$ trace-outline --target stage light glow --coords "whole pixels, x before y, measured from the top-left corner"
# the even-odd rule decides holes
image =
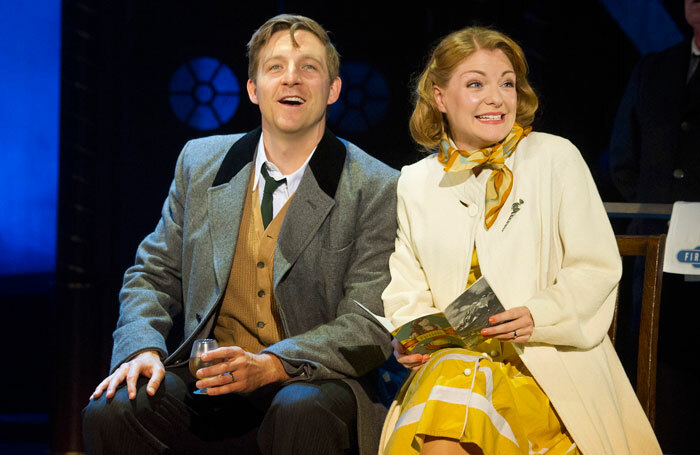
[[[0,276],[53,273],[55,269],[58,168],[58,144],[61,24],[61,2],[57,0],[42,0],[38,2],[0,2],[0,104]]]

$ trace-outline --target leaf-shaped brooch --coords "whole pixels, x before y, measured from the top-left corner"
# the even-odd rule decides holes
[[[508,219],[507,220],[502,229],[502,233],[503,232],[510,222],[514,215],[520,210],[520,206],[525,202],[521,199],[520,199],[512,204],[511,212]]]

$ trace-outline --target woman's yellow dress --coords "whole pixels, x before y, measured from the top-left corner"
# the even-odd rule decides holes
[[[431,359],[416,372],[409,376],[398,396],[402,412],[384,451],[385,455],[419,454],[426,436],[442,437],[478,445],[485,455],[535,454],[566,455],[580,454],[551,405],[547,397],[522,363],[511,343],[490,339],[476,347],[475,351],[458,348],[443,349],[431,355]],[[467,288],[481,275],[475,248]]]

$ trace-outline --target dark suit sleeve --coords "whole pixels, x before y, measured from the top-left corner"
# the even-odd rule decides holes
[[[637,115],[637,108],[639,100],[641,80],[646,60],[642,60],[635,66],[617,111],[610,143],[610,167],[611,177],[616,188],[626,201],[634,201],[637,195],[637,188],[640,171],[640,127]]]
[[[388,265],[389,257],[393,251],[397,227],[396,220],[396,184],[399,172],[386,168],[382,175],[363,187],[355,197],[362,198],[362,208],[355,219],[347,219],[355,225],[354,241],[349,246],[350,259],[344,275],[337,279],[343,290],[337,309],[335,319],[306,332],[283,340],[262,351],[273,354],[281,359],[288,373],[298,380],[313,380],[360,376],[381,365],[392,352],[390,335],[352,300],[357,300],[377,314],[384,314],[380,295],[390,280]],[[334,268],[335,254],[340,258],[346,251],[324,252],[324,263],[328,268]]]
[[[119,317],[116,330],[113,335],[114,343],[110,370],[113,370],[122,363],[142,351],[150,349],[158,351],[163,359],[167,356],[166,339],[173,323],[172,318],[182,311],[182,283],[181,279],[182,233],[184,210],[183,198],[185,193],[184,162],[188,143],[178,159],[175,178],[170,187],[168,196],[163,206],[160,219],[154,231],[145,238],[138,247],[135,264],[125,271],[123,285],[119,295],[120,305]]]

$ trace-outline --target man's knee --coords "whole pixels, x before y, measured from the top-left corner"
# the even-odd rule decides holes
[[[98,431],[109,428],[123,420],[125,414],[132,412],[132,407],[126,387],[121,387],[116,390],[115,394],[111,399],[107,399],[104,393],[99,398],[93,398],[82,411],[83,423],[83,431],[87,432],[91,430]]]
[[[319,383],[293,383],[282,388],[276,395],[272,402],[269,412],[277,413],[289,417],[300,416],[304,418],[313,418],[317,416],[324,419],[330,414],[346,422],[354,422],[356,418],[356,404],[352,390],[344,383],[340,381],[327,381]]]
[[[186,413],[184,406],[177,398],[187,390],[179,382],[177,377],[166,373],[164,380],[154,396],[148,395],[146,389],[148,378],[142,377],[137,381],[137,393],[135,399],[130,399],[126,385],[119,386],[112,398],[108,399],[103,395],[90,401],[83,411],[83,437],[88,453],[111,453],[106,448],[123,447],[123,443],[149,447],[144,453],[150,453],[151,449],[160,450],[162,446],[159,440],[171,437],[175,426],[176,417]],[[138,450],[134,453],[143,453]]]
[[[343,381],[327,381],[316,383],[295,383],[285,386],[276,394],[260,428],[258,436],[259,445],[263,453],[302,453],[306,450],[316,453],[344,453],[356,446],[356,402],[352,391]],[[304,447],[295,447],[302,441]]]
[[[281,389],[275,396],[272,402],[268,413],[278,414],[288,416],[296,414],[305,415],[309,415],[314,413],[314,409],[318,407],[317,399],[320,395],[316,387],[300,384],[291,384]]]
[[[127,389],[125,387],[117,389],[113,398],[107,399],[104,394],[97,398],[93,398],[82,411],[83,427],[83,438],[86,450],[88,454],[99,453],[118,453],[113,449],[119,445],[119,439],[124,437],[125,430],[127,426],[128,414],[133,412],[132,404],[129,399]]]

